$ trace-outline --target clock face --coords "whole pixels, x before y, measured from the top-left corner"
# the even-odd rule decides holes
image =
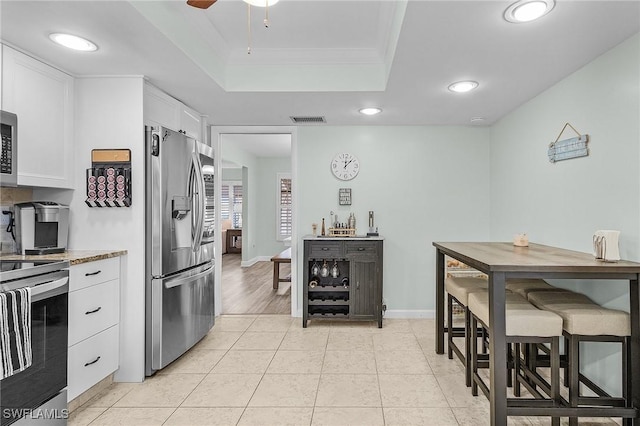
[[[333,173],[338,179],[343,180],[350,180],[356,177],[359,171],[360,166],[357,158],[351,154],[347,153],[338,153],[334,158],[331,163],[331,169]]]

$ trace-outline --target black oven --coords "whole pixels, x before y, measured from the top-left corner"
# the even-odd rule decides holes
[[[68,413],[66,403],[68,334],[68,262],[38,263],[1,261],[2,271],[0,275],[0,290],[5,291],[27,286],[31,288],[32,299],[31,304],[31,331],[33,360],[31,366],[23,371],[8,377],[0,381],[0,426],[6,426],[22,419],[18,424],[33,424],[52,425],[58,423],[65,424]],[[48,406],[53,398],[62,404]]]

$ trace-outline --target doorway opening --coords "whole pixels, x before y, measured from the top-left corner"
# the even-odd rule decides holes
[[[295,172],[293,162],[295,146],[295,128],[212,127],[212,138],[219,170],[217,183],[218,194],[217,225],[219,238],[216,247],[219,253],[216,271],[216,314],[285,314],[298,315],[297,302],[295,246]],[[280,255],[288,249],[291,256],[291,263],[271,262],[272,258]],[[274,267],[279,269],[280,282],[274,278]]]

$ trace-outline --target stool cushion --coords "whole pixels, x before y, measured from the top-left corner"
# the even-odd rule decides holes
[[[544,337],[561,336],[563,321],[561,317],[551,312],[538,309],[520,295],[515,293],[505,293],[506,301],[505,312],[506,324],[506,336],[527,336]],[[469,303],[468,307],[475,316],[486,325],[489,326],[489,296],[488,292],[478,293],[480,292],[470,293],[468,299]]]
[[[618,336],[630,336],[630,321],[629,314],[623,311],[605,308],[597,304],[587,297],[579,293],[533,293],[529,294],[529,300],[535,305],[542,309],[555,313],[563,318],[563,327],[565,331],[571,334],[591,336],[605,335]]]
[[[595,305],[595,302],[583,294],[569,291],[563,292],[532,292],[527,295],[528,301],[539,308],[542,309],[551,304],[558,305],[571,305],[578,304]]]
[[[506,282],[505,287],[509,290],[522,296],[527,298],[529,292],[550,291],[569,291],[567,290],[561,289],[553,286],[545,281],[540,279],[517,279],[513,280],[511,279]]]
[[[468,295],[473,292],[482,291],[486,291],[488,287],[488,283],[487,279],[475,277],[447,277],[445,280],[445,291],[457,299],[462,305],[467,306],[468,304]]]

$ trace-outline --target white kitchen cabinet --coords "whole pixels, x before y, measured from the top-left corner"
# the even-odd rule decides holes
[[[146,124],[159,125],[183,133],[199,141],[202,141],[202,117],[200,113],[184,104],[150,84],[146,82],[144,90],[144,119]]]
[[[150,84],[146,83],[144,87],[144,120],[146,124],[160,125],[175,131],[180,131],[181,109],[181,103],[175,99]]]
[[[118,344],[119,334],[118,325],[114,325],[106,330],[70,347],[68,354],[68,401],[72,400],[99,382],[117,369],[119,365],[119,353]]]
[[[66,188],[73,188],[74,154],[73,146],[74,106],[74,80],[72,76],[7,46],[2,44],[2,109],[16,114],[18,118],[18,169],[17,184],[23,186]]]
[[[200,113],[185,105],[182,105],[181,112],[181,132],[199,141],[202,141],[201,132],[201,123],[202,119]]]
[[[118,369],[119,363],[120,268],[120,259],[116,257],[75,265],[70,268],[69,303],[69,337],[68,376],[68,401],[72,400]]]

